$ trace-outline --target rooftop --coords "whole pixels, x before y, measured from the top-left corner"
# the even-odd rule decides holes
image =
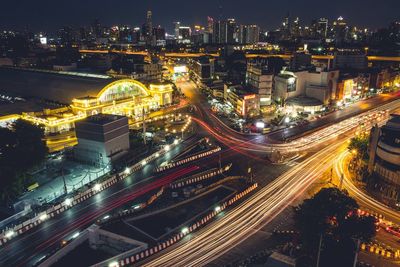
[[[96,114],[98,115],[91,116],[77,123],[88,123],[100,125],[104,125],[127,117],[123,116],[115,115],[105,114]]]
[[[288,100],[287,99],[287,104],[302,106],[319,106],[324,104],[321,101],[314,98],[301,96],[299,97],[292,98]]]
[[[112,82],[112,79],[104,79],[72,76],[59,74],[20,70],[9,68],[4,68],[0,67],[0,80],[2,81],[0,89],[12,94],[25,98],[35,97],[36,98],[46,99],[63,103],[70,104],[74,98],[84,97],[90,95],[97,95],[100,90],[107,85]]]
[[[391,118],[392,117],[387,123],[384,127],[393,129],[398,130],[400,130],[400,114],[391,114]]]

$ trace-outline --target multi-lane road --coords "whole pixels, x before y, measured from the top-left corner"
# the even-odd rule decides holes
[[[204,107],[204,100],[191,82],[179,85],[197,108],[194,120],[209,134],[225,145],[225,150],[223,154],[225,160],[243,162],[243,154],[249,158],[265,164],[265,158],[259,156],[269,149],[276,149],[288,151],[306,148],[311,155],[297,166],[284,173],[274,180],[259,178],[266,181],[267,186],[262,187],[256,194],[218,220],[194,235],[190,241],[181,243],[163,253],[156,259],[147,264],[152,266],[201,265],[211,261],[244,240],[261,227],[269,222],[299,196],[330,167],[344,139],[338,139],[339,135],[346,136],[353,131],[361,121],[368,117],[356,114],[373,107],[395,98],[393,96],[383,97],[378,99],[360,103],[360,107],[351,112],[345,111],[329,115],[331,122],[329,129],[321,129],[313,132],[309,135],[288,143],[269,143],[269,139],[273,139],[275,133],[270,134],[265,140],[263,136],[248,136],[235,132],[227,127]],[[191,166],[183,166],[168,173],[156,177],[151,175],[153,168],[167,159],[163,158],[151,164],[143,170],[92,198],[73,207],[66,212],[42,224],[28,233],[14,239],[5,246],[0,247],[0,266],[22,266],[29,265],[51,252],[65,238],[85,228],[104,215],[127,202],[132,201],[137,197],[178,178],[194,172],[196,168],[207,167],[210,162],[196,162]],[[294,128],[288,130],[294,133],[310,129]],[[393,109],[397,102],[393,102],[383,109]],[[262,170],[264,174],[271,166],[264,166]],[[317,123],[309,130],[321,127]],[[171,151],[171,156],[179,151]],[[349,115],[354,118],[345,120]]]

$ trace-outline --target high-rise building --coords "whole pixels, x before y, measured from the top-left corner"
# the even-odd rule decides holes
[[[333,24],[334,38],[337,45],[343,44],[346,40],[347,34],[348,29],[347,24],[343,17],[339,17],[335,22],[334,20]]]
[[[178,39],[179,37],[179,30],[181,23],[179,22],[174,22],[174,28],[175,38]]]
[[[192,30],[191,27],[185,26],[179,26],[179,28],[177,30],[177,34],[176,38],[178,43],[190,43],[191,41]]]
[[[102,28],[100,23],[98,19],[95,19],[92,24],[91,27],[91,31],[92,35],[96,38],[101,38],[102,36]]]
[[[300,21],[299,17],[296,17],[293,21],[292,25],[291,23],[290,32],[291,36],[295,37],[299,37],[301,33]]]
[[[320,18],[317,22],[317,29],[316,29],[319,36],[323,38],[326,38],[327,36],[329,23],[328,19],[324,18]]]
[[[147,11],[146,17],[146,21],[144,25],[143,26],[143,38],[147,45],[154,45],[155,41],[155,38],[153,38],[153,30],[152,15],[152,11]]]
[[[207,29],[208,33],[212,33],[211,34],[213,33],[213,29],[214,19],[211,17],[207,17]]]
[[[156,40],[165,40],[165,35],[166,33],[164,27],[163,29],[160,25],[157,27],[153,28],[153,36],[155,36]]]
[[[286,17],[284,19],[281,26],[281,35],[282,39],[289,39],[290,37],[290,31],[291,27],[290,23],[290,19],[289,12]]]
[[[151,35],[152,33],[153,26],[152,25],[152,11],[147,11],[146,22],[146,26],[147,34]]]
[[[236,36],[235,36],[237,32],[236,29],[236,24],[235,19],[227,19],[227,20],[215,22],[213,26],[213,42],[219,44],[231,44],[236,43]]]
[[[239,32],[239,43],[242,44],[255,44],[259,42],[260,28],[256,25],[240,25]]]

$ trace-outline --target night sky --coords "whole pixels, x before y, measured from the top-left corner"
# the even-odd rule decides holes
[[[53,31],[64,25],[76,26],[88,25],[97,17],[103,25],[109,25],[126,24],[134,26],[139,26],[144,22],[146,10],[150,8],[153,12],[153,25],[160,24],[170,31],[173,27],[171,22],[179,20],[183,24],[192,25],[196,23],[206,24],[206,16],[219,17],[219,2],[223,7],[223,17],[235,17],[239,23],[255,23],[268,30],[276,28],[288,12],[293,16],[300,16],[302,23],[309,23],[312,18],[325,17],[331,20],[341,15],[347,20],[349,24],[364,27],[378,28],[387,26],[393,20],[400,19],[400,0],[306,0],[185,0],[94,0],[2,0],[0,6],[0,29],[14,29],[21,30],[27,27],[34,31]]]

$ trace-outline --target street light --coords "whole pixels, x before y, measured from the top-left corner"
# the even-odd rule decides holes
[[[181,230],[182,234],[186,235],[187,234],[189,233],[189,229],[186,227]]]
[[[71,206],[72,204],[72,199],[68,198],[66,200],[65,198],[64,204],[67,206]]]
[[[81,233],[77,232],[76,233],[72,235],[72,239],[73,239],[77,238],[80,234]]]
[[[114,261],[108,264],[110,265],[107,266],[112,267],[118,267],[119,266],[118,262]]]
[[[129,173],[130,175],[130,168],[128,167],[127,166],[124,172],[124,173],[128,175]]]
[[[164,148],[165,151],[169,151],[170,150],[170,146],[168,145],[167,144]]]
[[[215,209],[215,210],[217,213],[221,211],[221,207],[219,206],[218,205]]]
[[[255,124],[258,129],[262,129],[265,128],[265,123],[260,121],[261,122],[256,122],[256,124]]]
[[[43,221],[47,219],[48,217],[48,215],[47,214],[43,214],[38,218],[42,221]]]
[[[15,235],[15,232],[12,230],[8,231],[5,235],[5,237],[9,239],[10,238]]]
[[[101,187],[101,185],[99,184],[95,184],[93,188],[95,191],[100,191]]]

